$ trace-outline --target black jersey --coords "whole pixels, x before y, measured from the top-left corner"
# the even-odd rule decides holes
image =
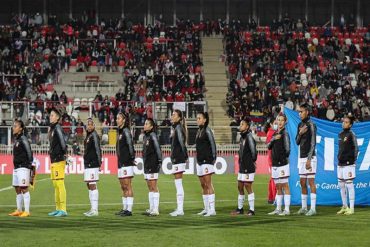
[[[13,159],[14,169],[22,168],[26,168],[31,169],[32,164],[33,160],[33,156],[30,144],[26,136],[22,135],[16,135],[15,138],[13,148]]]
[[[272,153],[272,166],[274,167],[278,167],[286,165],[289,163],[290,147],[290,142],[289,135],[285,128],[284,128],[274,133],[272,138],[270,142],[268,144],[268,149],[272,150],[271,155]],[[274,138],[278,135],[282,136],[278,139]]]
[[[126,127],[127,128],[119,128],[118,135],[118,137],[116,147],[116,151],[118,159],[118,168],[120,168],[126,166],[133,166],[135,165],[134,160],[135,162],[135,152],[131,134],[130,129]]]
[[[98,168],[101,166],[102,154],[101,148],[100,145],[100,139],[96,131],[95,130],[91,132],[88,132],[84,141],[84,167],[87,168]]]
[[[338,161],[338,165],[341,166],[353,165],[356,162],[358,153],[358,148],[357,139],[354,133],[349,129],[345,129],[339,134],[338,138],[339,144]]]
[[[311,118],[306,118],[300,123],[299,123],[297,131],[296,140],[296,144],[299,145],[300,149],[300,158],[306,158],[310,161],[314,155],[315,157],[316,139],[316,133],[317,129],[315,124],[309,119]],[[304,134],[300,135],[299,134],[299,128],[304,127],[302,126],[307,126],[307,130]]]
[[[199,165],[206,164],[212,164],[216,161],[217,155],[216,146],[213,134],[210,128],[208,127],[200,127],[198,130],[196,137],[196,145],[197,157],[197,161]]]
[[[248,131],[241,133],[240,141],[239,160],[239,173],[245,174],[248,173],[254,173],[256,168],[255,163],[257,159],[257,157],[256,144],[251,132],[248,129]]]
[[[158,173],[162,164],[162,154],[160,146],[158,140],[157,136],[154,132],[150,131],[150,132],[145,133],[143,140],[143,152],[144,172],[145,174],[156,173]]]
[[[52,163],[54,163],[66,160],[67,146],[65,135],[65,134],[60,125],[61,124],[55,123],[57,124],[51,124],[49,132],[49,143],[50,147],[49,148],[49,152],[50,158]]]
[[[171,160],[172,164],[177,164],[184,163],[188,160],[188,155],[186,146],[185,141],[185,135],[184,131],[182,127],[179,123],[177,123],[172,126],[173,130],[172,136],[171,155]]]

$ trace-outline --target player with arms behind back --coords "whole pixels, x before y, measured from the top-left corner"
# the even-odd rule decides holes
[[[100,145],[100,139],[95,129],[95,125],[92,119],[88,117],[87,122],[86,137],[84,141],[84,181],[86,182],[89,193],[89,197],[91,205],[91,210],[83,214],[89,217],[98,216],[98,204],[99,194],[97,186],[97,182],[99,181],[99,174],[102,158],[102,153]]]
[[[249,210],[246,214],[247,216],[251,216],[255,215],[254,202],[255,198],[252,186],[254,179],[256,167],[255,163],[257,159],[257,155],[256,144],[250,129],[251,120],[248,118],[244,118],[240,123],[239,131],[241,132],[240,142],[239,157],[238,189],[239,190],[238,203],[238,208],[230,214],[235,215],[239,215],[244,213],[243,207],[245,198],[244,189],[245,188],[248,194]]]
[[[13,212],[8,215],[13,216],[26,217],[30,216],[30,194],[28,188],[33,179],[31,176],[31,170],[35,168],[32,166],[33,156],[30,144],[26,136],[26,129],[23,121],[19,120],[15,120],[13,126],[14,143],[13,148],[13,162],[14,166],[13,175],[13,180],[12,184],[15,189],[16,193],[16,201],[17,209]],[[22,211],[22,200],[25,209],[26,210]]]
[[[203,192],[203,196],[204,208],[198,215],[202,215],[206,217],[216,215],[215,206],[215,194],[212,182],[212,174],[214,174],[214,163],[216,162],[217,154],[216,146],[214,137],[212,131],[208,126],[209,121],[209,117],[207,112],[199,112],[197,115],[197,123],[199,128],[196,137],[197,165],[197,174],[199,178],[202,188]]]
[[[157,184],[159,172],[160,168],[162,164],[162,154],[161,150],[155,130],[156,126],[152,118],[147,118],[144,125],[144,130],[145,134],[143,140],[143,151],[144,173],[144,177],[146,181],[149,191],[149,195],[148,193],[150,208],[145,212],[149,216],[159,216],[159,201],[160,195]]]
[[[339,214],[349,215],[354,214],[355,191],[353,181],[356,176],[356,162],[358,154],[358,148],[357,139],[351,128],[353,124],[354,120],[352,116],[345,116],[342,123],[343,130],[338,137],[339,144],[338,161],[337,173],[340,190],[341,197],[343,205],[341,209],[336,213]],[[349,197],[350,202],[350,206],[348,209],[347,198],[347,190]]]
[[[116,213],[116,215],[123,216],[132,216],[132,211],[134,200],[132,185],[132,178],[134,177],[135,155],[135,151],[134,147],[131,133],[130,128],[130,119],[128,114],[124,112],[120,112],[117,114],[118,136],[116,145],[116,149],[118,162],[118,176],[121,188],[123,194],[122,199],[123,209]]]
[[[172,173],[174,174],[175,180],[176,193],[177,201],[177,209],[169,214],[174,217],[184,215],[183,205],[184,203],[184,191],[182,181],[183,174],[185,170],[186,163],[188,159],[188,155],[186,146],[187,138],[187,130],[186,123],[185,119],[181,110],[175,109],[172,114],[171,119],[172,124],[171,137],[172,141],[171,148],[171,153]]]
[[[59,123],[63,115],[63,110],[59,108],[52,108],[50,114],[50,128],[48,133],[50,146],[49,151],[51,162],[51,178],[53,183],[55,196],[56,210],[49,213],[48,216],[62,217],[67,216],[66,203],[66,192],[64,180],[65,176],[66,157],[67,151],[67,145],[64,132],[62,128]]]

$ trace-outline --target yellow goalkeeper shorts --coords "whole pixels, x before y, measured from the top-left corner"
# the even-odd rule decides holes
[[[65,177],[65,171],[66,161],[59,161],[61,162],[52,163],[51,166],[51,179],[53,180],[64,179]]]

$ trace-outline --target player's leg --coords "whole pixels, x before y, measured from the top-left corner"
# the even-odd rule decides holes
[[[283,178],[285,179],[281,179],[281,185],[284,196],[283,195],[284,200],[284,204],[285,206],[284,211],[279,215],[290,215],[290,204],[291,198],[289,185],[288,180],[288,178]]]
[[[19,216],[22,212],[22,202],[23,198],[20,187],[19,186],[20,182],[18,178],[18,170],[20,169],[14,169],[13,171],[12,186],[14,187],[16,194],[16,205],[17,209],[11,213],[7,214],[10,216]]]
[[[283,195],[282,186],[278,178],[274,180],[277,192],[276,197],[276,206],[275,210],[267,214],[272,215],[277,215],[281,213],[282,211],[282,207]]]
[[[255,196],[253,190],[253,178],[252,180],[245,183],[245,187],[248,193],[249,212],[248,210],[247,214],[248,216],[252,216],[255,215],[255,210],[254,206],[255,202]]]
[[[18,186],[14,186],[14,178],[13,180],[13,184],[16,194],[16,207],[17,209],[11,213],[9,213],[9,216],[18,216],[22,214],[22,210],[23,206],[22,207],[23,198],[21,190],[22,189]]]
[[[57,164],[56,163],[52,163],[51,166],[51,174],[50,174],[52,182],[54,189],[54,195],[55,203],[56,207],[55,210],[47,214],[50,216],[55,216],[58,212],[59,214],[60,208],[60,202],[59,193],[59,189],[57,185],[56,179],[58,176]]]
[[[348,191],[349,200],[350,204],[349,211],[347,207],[347,209],[345,213],[343,214],[348,215],[350,215],[354,213],[355,195],[355,191],[353,181],[352,179],[349,179],[345,181],[345,185]]]
[[[91,211],[84,215],[91,217],[92,216],[98,216],[98,204],[99,194],[97,186],[97,182],[90,182],[89,184],[88,182],[89,194],[91,206]]]
[[[173,212],[169,214],[172,216],[180,216],[184,215],[183,205],[184,203],[184,191],[182,182],[183,174],[182,164],[179,164],[180,171],[174,174],[175,180],[176,193],[177,201],[177,209]]]
[[[297,213],[297,214],[302,215],[302,214],[306,214],[308,210],[307,209],[307,190],[308,192],[307,185],[307,176],[305,175],[300,175],[301,194],[301,204],[302,206]]]
[[[116,213],[116,215],[120,215],[125,211],[127,210],[127,198],[125,192],[125,183],[124,178],[119,178],[120,185],[122,193],[122,210]]]
[[[132,185],[132,178],[128,178],[127,181],[127,210],[130,212],[132,212],[133,205],[134,201],[134,197]]]
[[[204,208],[201,212],[198,213],[198,215],[205,215],[207,213],[208,205],[208,193],[204,178],[204,176],[200,176],[198,177],[202,188],[202,196],[203,200]]]
[[[151,180],[149,180],[150,188],[150,190],[153,194],[153,209],[150,214],[151,216],[155,216],[159,215],[159,203],[160,195],[157,184],[157,178]]]
[[[56,185],[58,188],[59,196],[59,200],[60,210],[59,214],[55,215],[56,216],[67,216],[66,203],[66,192],[64,179],[65,178],[56,180]]]
[[[340,210],[336,213],[339,214],[344,214],[347,210],[348,206],[347,197],[347,192],[344,177],[344,167],[342,166],[338,166],[337,169],[337,171],[338,185],[340,189],[340,193],[342,202],[342,206]]]
[[[310,210],[306,213],[306,216],[311,216],[316,214],[316,190],[315,179],[315,175],[309,175],[308,177],[308,181],[310,189],[310,198],[311,206]]]
[[[231,212],[232,215],[237,215],[244,214],[244,209],[243,209],[245,198],[244,187],[244,183],[245,182],[241,181],[241,175],[243,175],[244,174],[239,174],[238,177],[239,177],[238,182],[238,202],[237,209]]]
[[[131,216],[132,214],[133,198],[132,194],[133,196],[131,185],[131,178],[124,178],[122,179],[121,180],[121,184],[123,192],[123,195],[126,199],[126,210],[119,216]]]
[[[18,216],[21,217],[26,217],[30,216],[30,203],[31,197],[28,188],[28,186],[22,186],[21,188],[20,186],[22,197],[23,197],[23,201],[24,207],[25,209],[23,213]]]
[[[148,191],[149,210],[148,208],[145,213],[145,214],[149,215],[151,211],[152,213],[153,207],[153,194],[154,192],[152,191],[151,184],[149,179],[147,179],[147,175],[151,175],[149,174],[144,174],[144,177],[146,181],[149,193]]]
[[[208,195],[208,203],[207,207],[208,209],[208,213],[205,215],[203,216],[211,216],[216,215],[215,206],[215,194],[212,182],[212,173],[205,175],[204,176],[205,187]]]
[[[64,179],[65,177],[65,169],[66,161],[62,161],[57,163],[56,164],[55,169],[56,173],[54,178],[55,178],[54,182],[57,189],[58,198],[59,202],[59,212],[53,216],[60,217],[62,217],[67,216],[66,203],[66,192]]]

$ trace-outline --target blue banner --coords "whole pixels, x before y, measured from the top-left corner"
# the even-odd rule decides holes
[[[315,118],[311,118],[317,127],[317,134],[316,138],[317,142],[316,148],[317,162],[317,171],[315,180],[317,189],[317,205],[342,205],[337,178],[337,155],[339,147],[338,144],[338,135],[342,130],[341,123],[336,123]],[[355,134],[357,138],[359,149],[359,153],[356,165],[356,177],[354,181],[355,189],[355,205],[370,205],[370,122],[363,122],[361,123],[356,123],[352,126],[352,130]],[[297,131],[297,127],[300,122],[298,112],[287,109],[283,109],[288,119],[286,128],[290,136],[291,147],[290,160],[290,170],[291,174],[289,183],[291,192],[291,203],[294,205],[301,205],[301,190],[299,181],[298,166],[298,156],[299,148],[295,142],[295,138]],[[308,203],[310,202],[310,198],[308,198]]]

